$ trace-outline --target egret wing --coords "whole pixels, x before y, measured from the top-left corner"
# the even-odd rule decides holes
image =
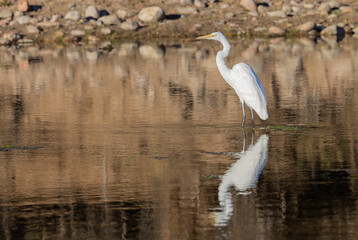
[[[231,83],[236,92],[239,96],[242,101],[251,108],[255,110],[258,115],[264,120],[268,118],[267,107],[267,99],[265,91],[256,74],[252,68],[247,64],[243,63],[239,63],[233,67],[231,76],[232,80]]]

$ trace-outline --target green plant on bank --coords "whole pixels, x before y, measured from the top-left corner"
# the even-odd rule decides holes
[[[11,5],[11,2],[7,0],[3,1],[0,3],[1,8],[2,7],[7,7]]]
[[[63,45],[61,46],[65,45],[64,38],[64,36],[59,36],[55,39],[55,43],[59,45]]]
[[[113,41],[117,39],[119,34],[118,35],[118,31],[114,30],[111,34],[106,36],[105,39],[109,41]]]

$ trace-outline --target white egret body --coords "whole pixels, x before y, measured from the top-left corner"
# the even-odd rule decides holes
[[[235,91],[239,97],[242,104],[243,116],[242,127],[244,127],[245,119],[245,104],[250,108],[252,116],[252,123],[254,129],[254,118],[253,109],[263,121],[268,118],[267,103],[267,99],[265,91],[255,72],[248,64],[244,63],[239,63],[233,66],[232,70],[225,64],[225,59],[228,55],[230,51],[230,45],[228,41],[224,35],[220,32],[214,32],[214,33],[196,38],[199,39],[203,39],[216,40],[222,43],[223,47],[223,50],[218,52],[216,58],[216,62],[219,70],[221,74],[224,79]]]

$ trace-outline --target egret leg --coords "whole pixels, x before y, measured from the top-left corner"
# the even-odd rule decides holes
[[[245,118],[245,111],[244,102],[242,102],[242,106],[243,116],[242,124],[242,128],[244,128]]]
[[[252,122],[252,128],[254,129],[255,128],[254,117],[253,111],[251,107]]]
[[[242,128],[243,136],[243,153],[245,150],[246,140],[246,136],[244,128]]]
[[[251,145],[253,145],[255,136],[255,132],[253,128],[252,134],[252,138]]]

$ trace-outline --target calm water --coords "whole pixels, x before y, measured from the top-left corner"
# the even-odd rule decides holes
[[[247,126],[244,133],[241,128],[242,109],[237,96],[219,75],[215,63],[215,55],[220,46],[217,42],[194,42],[162,46],[151,44],[122,43],[109,53],[83,47],[41,49],[34,47],[0,50],[0,239],[358,239],[358,158],[358,40],[344,39],[340,43],[297,39],[293,40],[250,41],[232,41],[232,51],[227,61],[230,66],[238,62],[247,62],[253,67],[266,90],[270,117],[265,123],[256,118],[256,131]]]

